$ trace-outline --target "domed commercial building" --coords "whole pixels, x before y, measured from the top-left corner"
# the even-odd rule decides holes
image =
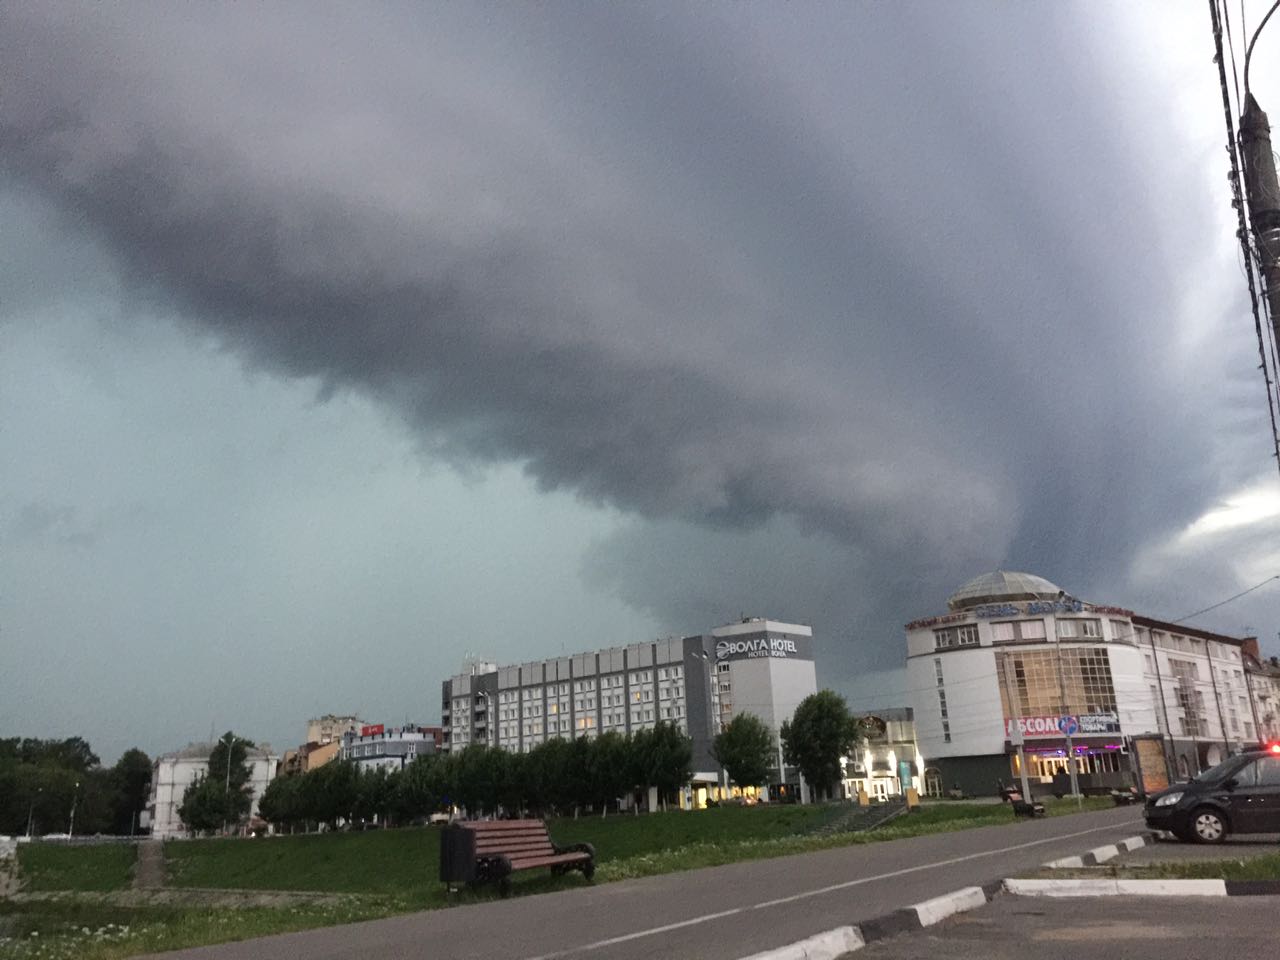
[[[945,613],[906,624],[908,690],[921,751],[926,760],[925,789],[930,795],[959,790],[968,795],[991,795],[1020,776],[1016,742],[1022,739],[1033,795],[1066,792],[1069,750],[1076,757],[1079,786],[1089,792],[1139,785],[1148,789],[1185,777],[1263,739],[1280,735],[1280,723],[1266,705],[1280,679],[1261,667],[1256,639],[1231,637],[1138,615],[1130,610],[1082,601],[1048,580],[1030,573],[999,570],[973,578],[950,595]]]

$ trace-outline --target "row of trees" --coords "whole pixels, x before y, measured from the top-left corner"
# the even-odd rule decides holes
[[[655,788],[664,804],[690,779],[692,758],[692,741],[674,725],[664,723],[626,737],[612,731],[593,739],[552,739],[523,754],[475,743],[456,753],[421,756],[403,770],[361,770],[353,763],[334,762],[300,776],[275,778],[260,799],[259,813],[265,820],[289,828],[345,822],[408,822],[457,805],[474,815],[506,813],[566,814],[589,808],[603,813],[639,791]],[[843,698],[831,691],[821,691],[802,700],[780,733],[785,761],[799,770],[818,796],[831,796],[841,776],[839,759],[869,733],[859,720],[851,715]],[[252,800],[247,752],[254,744],[227,732],[211,754],[208,773],[189,786],[179,812],[185,824],[198,832],[244,822]],[[734,783],[744,787],[764,784],[777,765],[778,745],[768,727],[752,714],[740,714],[716,737],[712,753]]]
[[[150,758],[139,749],[127,750],[113,767],[104,767],[87,742],[81,737],[62,739],[0,738],[0,834],[18,835],[68,832],[72,827],[72,809],[75,834],[128,834],[136,829],[138,817],[147,804],[152,770]]]
[[[664,724],[625,737],[613,731],[592,739],[550,740],[525,753],[513,753],[496,747],[474,744],[456,753],[421,756],[402,771],[360,771],[351,763],[334,762],[300,776],[276,778],[260,800],[259,811],[263,819],[288,827],[363,821],[406,822],[457,805],[473,815],[512,813],[537,815],[568,814],[587,808],[603,813],[638,791],[655,787],[662,802],[668,802],[691,776],[692,742],[674,725]]]

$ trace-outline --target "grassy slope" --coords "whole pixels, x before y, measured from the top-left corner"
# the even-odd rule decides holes
[[[73,891],[109,891],[129,888],[131,881],[131,869],[136,860],[137,850],[133,844],[107,844],[87,846],[64,846],[45,843],[28,843],[19,845],[18,858],[22,889],[26,891],[68,890]]]

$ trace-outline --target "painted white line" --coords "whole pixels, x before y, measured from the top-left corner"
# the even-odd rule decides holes
[[[1051,879],[1006,879],[1003,885],[1007,893],[1019,896],[1065,897],[1090,897],[1124,895],[1147,896],[1226,896],[1225,882],[1221,880],[1153,880],[1079,879],[1055,880]]]
[[[754,910],[763,909],[810,898],[874,882],[1048,844],[1120,828],[1124,824],[1115,824],[1088,829],[919,865],[868,877],[842,882],[784,897],[726,910],[565,949],[528,958],[525,960],[553,960],[683,928]]]
[[[833,960],[850,952],[861,949],[865,944],[860,932],[853,926],[843,926],[785,946],[753,955],[745,960]]]
[[[913,905],[922,926],[930,926],[958,913],[984,906],[987,901],[986,896],[981,887],[972,886],[960,889],[949,894]]]

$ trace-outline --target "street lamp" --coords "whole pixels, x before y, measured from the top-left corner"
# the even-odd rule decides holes
[[[243,741],[243,738],[239,738],[228,732],[228,742],[226,760],[226,778],[224,792],[224,813],[228,811],[229,807],[229,787],[232,757],[232,751],[234,744],[237,740]],[[228,818],[224,815],[224,835],[227,831]]]
[[[73,793],[73,798],[71,806],[68,833],[68,839],[72,839],[74,832],[74,827],[75,811],[78,794],[78,789],[80,785],[79,781],[75,781]]]
[[[32,799],[29,807],[29,811],[26,834],[28,840],[32,835],[34,807],[43,791],[43,787],[37,789],[36,795]]]

